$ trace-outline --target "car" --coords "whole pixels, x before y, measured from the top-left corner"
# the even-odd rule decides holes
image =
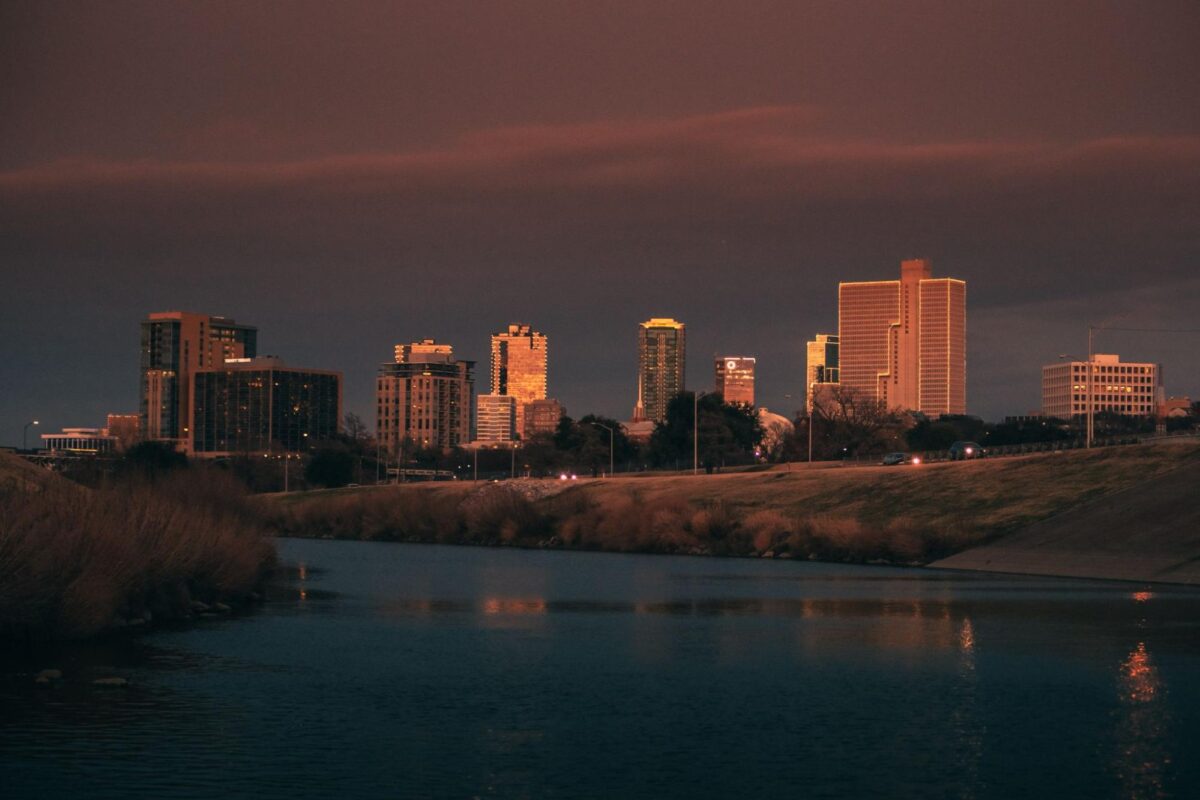
[[[884,456],[881,462],[882,466],[892,466],[909,464],[918,465],[922,462],[920,457],[901,452],[894,452]]]
[[[951,460],[964,460],[984,457],[987,453],[978,443],[969,441],[956,441],[949,447],[949,456]]]

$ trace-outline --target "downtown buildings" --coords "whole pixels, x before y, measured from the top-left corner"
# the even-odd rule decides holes
[[[740,356],[715,357],[715,392],[721,394],[725,403],[753,406],[755,402],[755,376],[756,358]]]
[[[633,422],[649,421],[658,422],[665,420],[668,405],[673,398],[684,390],[686,355],[686,328],[684,324],[670,318],[652,318],[638,325],[638,355],[637,398],[633,415]]]
[[[455,359],[451,345],[437,343],[429,338],[419,342],[395,346],[395,361],[381,365],[376,380],[377,435],[380,445],[389,452],[397,452],[407,446],[447,450],[470,443],[473,426],[474,361]]]
[[[837,336],[839,383],[857,394],[881,402],[887,408],[920,412],[930,416],[966,414],[966,282],[950,278],[934,278],[928,259],[903,260],[899,280],[839,283],[839,328]]]
[[[492,437],[499,429],[489,423],[486,437],[482,427],[484,397],[512,397],[514,421],[504,441],[528,438],[531,432],[526,422],[527,407],[534,402],[546,400],[548,364],[547,337],[526,324],[515,323],[507,326],[507,330],[493,334],[491,338],[491,395],[480,395],[480,423],[479,440],[501,441]],[[491,408],[505,405],[508,401],[488,400],[489,414]]]
[[[199,370],[222,365],[226,359],[255,357],[257,348],[257,328],[222,317],[179,311],[153,312],[141,324],[141,354],[140,429],[145,439],[172,442],[182,449],[189,448],[194,393],[193,376]]]
[[[183,452],[206,455],[306,449],[338,432],[341,412],[341,373],[287,367],[277,358],[257,359],[257,328],[217,316],[177,311],[151,313],[141,324],[141,382],[138,433],[144,439],[170,443]]]

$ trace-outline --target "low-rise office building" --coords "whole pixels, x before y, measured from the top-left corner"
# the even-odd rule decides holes
[[[287,366],[277,357],[227,359],[220,368],[200,370],[194,373],[194,411],[190,449],[197,455],[210,457],[223,455],[278,452],[303,452],[338,434],[341,416],[342,376],[337,372]]]
[[[517,400],[514,396],[497,394],[478,395],[476,408],[477,428],[476,440],[485,443],[510,442],[516,439],[517,423]]]
[[[59,433],[41,435],[44,449],[53,454],[92,455],[107,455],[115,453],[118,447],[118,438],[108,433],[106,429],[78,427],[65,428]]]
[[[1086,361],[1065,361],[1042,366],[1042,416],[1069,419],[1083,416],[1088,413],[1089,397],[1093,414],[1108,412],[1128,416],[1153,416],[1164,399],[1161,368],[1159,364],[1144,362],[1121,362],[1119,356],[1114,354],[1096,354],[1090,364]]]
[[[524,409],[525,429],[525,438],[540,434],[552,434],[557,431],[560,419],[567,414],[566,409],[559,401],[553,399],[534,400],[526,404]]]

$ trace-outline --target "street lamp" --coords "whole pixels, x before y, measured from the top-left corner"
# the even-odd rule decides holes
[[[1095,328],[1089,325],[1089,349],[1087,363],[1085,400],[1086,404],[1086,426],[1085,439],[1086,447],[1090,449],[1093,445],[1094,425],[1093,408],[1094,404],[1093,391],[1093,363],[1094,359],[1093,350],[1093,337]],[[1077,358],[1069,353],[1059,354],[1059,359],[1069,359],[1073,361]]]
[[[589,421],[586,423],[597,427],[602,428],[609,432],[610,436],[610,463],[609,476],[611,477],[614,472],[614,429],[606,425],[593,421]]]
[[[511,448],[511,456],[512,462],[510,475],[511,479],[515,479],[515,465],[516,459],[515,457],[517,449],[521,446],[519,442],[513,441]]]
[[[24,424],[23,433],[23,445],[22,450],[28,450],[27,443],[27,433],[30,426],[37,426],[41,423],[37,420],[33,420]]]

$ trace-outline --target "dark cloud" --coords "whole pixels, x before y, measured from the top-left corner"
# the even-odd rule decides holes
[[[1145,325],[1200,308],[1195,277],[1200,240],[1200,30],[1194,5],[1160,3],[1152,15],[1123,4],[569,4],[431,4],[201,4],[5,5],[0,16],[0,236],[0,262],[11,302],[0,318],[0,419],[10,439],[21,418],[54,408],[55,423],[83,424],[136,403],[136,321],[150,309],[187,306],[260,324],[264,347],[297,362],[346,370],[348,405],[368,412],[373,365],[398,341],[434,334],[483,359],[489,331],[519,317],[552,335],[552,388],[573,410],[625,415],[632,400],[633,325],[646,315],[673,314],[691,326],[692,383],[710,382],[707,354],[717,350],[759,355],[765,401],[774,407],[797,405],[805,337],[834,327],[836,281],[892,277],[902,256],[931,255],[938,271],[970,282],[970,406],[991,417],[1037,405],[1039,361],[1073,347],[1087,323],[1118,312]],[[1167,359],[1172,391],[1200,393],[1196,351],[1142,337],[1128,357]]]

